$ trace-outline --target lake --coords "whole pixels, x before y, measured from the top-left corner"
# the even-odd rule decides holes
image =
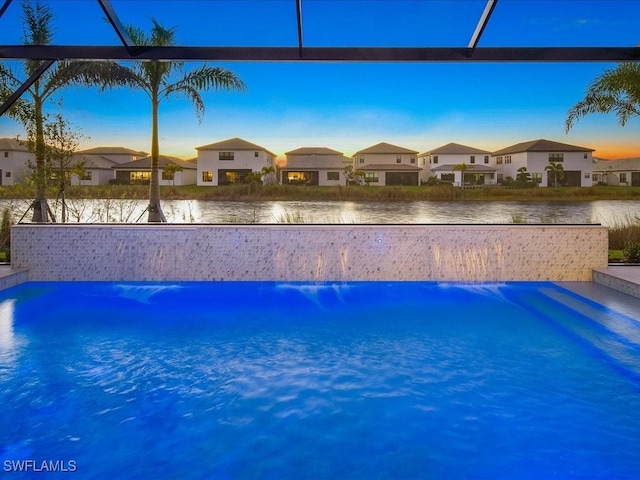
[[[544,223],[600,223],[607,226],[626,223],[631,219],[640,219],[640,202],[631,200],[577,202],[571,201],[502,202],[498,201],[452,202],[430,201],[389,202],[309,201],[262,201],[256,202],[181,200],[163,201],[163,210],[169,222],[176,223],[282,223],[353,224],[439,224]],[[78,200],[74,199],[68,201],[68,222],[103,223],[107,222],[130,223],[146,221],[146,200],[109,199]],[[0,209],[10,207],[17,222],[29,207],[29,200],[1,200]],[[56,217],[60,219],[60,205],[50,199],[51,206],[56,212]],[[30,213],[24,217],[24,221],[30,221]]]

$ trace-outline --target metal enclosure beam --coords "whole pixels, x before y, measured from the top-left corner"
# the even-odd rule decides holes
[[[303,55],[301,59],[299,47],[209,47],[187,46],[144,47],[92,46],[31,45],[0,46],[0,59],[96,60],[225,61],[311,61],[316,62],[333,61],[356,62],[571,62],[601,62],[640,61],[640,47],[480,47],[475,49],[450,47],[436,48],[321,47],[303,47]]]
[[[487,0],[487,3],[479,21],[473,34],[468,45],[468,48],[475,49],[477,46],[480,39],[497,4],[497,0]]]
[[[0,107],[0,116],[2,116],[20,97],[47,69],[51,67],[55,60],[44,60],[39,66],[19,88],[10,96],[7,99]]]
[[[112,6],[109,0],[97,0],[111,25],[125,47],[131,53],[131,49],[135,46],[134,43],[128,34]]]
[[[9,6],[11,4],[12,0],[4,0],[4,2],[0,8],[0,18],[3,15]]]
[[[303,54],[303,37],[302,14],[302,0],[296,0],[297,20],[298,41],[299,57],[302,58]]]

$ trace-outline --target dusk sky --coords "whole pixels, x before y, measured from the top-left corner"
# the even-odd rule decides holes
[[[195,147],[238,136],[280,154],[304,146],[325,146],[350,154],[383,141],[424,152],[452,141],[492,151],[520,142],[544,138],[596,149],[595,156],[613,159],[640,155],[640,120],[634,118],[622,129],[613,116],[593,115],[580,120],[567,136],[563,128],[567,110],[584,96],[587,86],[598,74],[616,65],[601,63],[383,63],[226,62],[212,64],[231,69],[248,85],[247,93],[205,92],[206,113],[200,125],[190,102],[182,97],[164,101],[160,108],[160,153],[188,158],[196,157]],[[431,46],[466,47],[487,1],[483,0],[384,0],[303,0],[304,46]],[[518,46],[636,46],[640,41],[640,0],[567,1],[499,0],[479,47]],[[297,46],[296,8],[294,0],[163,1],[115,0],[111,3],[123,22],[149,30],[151,16],[167,27],[176,27],[178,43],[184,45],[266,46]],[[150,151],[150,103],[143,91],[116,89],[99,94],[96,89],[71,88],[61,91],[62,113],[86,137],[80,148],[111,145]],[[54,14],[54,43],[62,45],[121,45],[96,0],[48,0]],[[22,44],[21,1],[15,0],[0,20],[0,44]],[[22,127],[4,116],[0,120],[0,137],[25,136]],[[21,62],[8,62],[16,72],[21,70]],[[188,63],[188,70],[200,63]]]

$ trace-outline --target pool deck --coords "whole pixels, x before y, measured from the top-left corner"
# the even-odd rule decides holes
[[[602,285],[640,299],[640,265],[611,265],[603,269],[595,269],[593,272],[593,282],[597,284]]]
[[[28,281],[28,273],[26,270],[16,269],[12,268],[11,265],[0,265],[0,291]]]

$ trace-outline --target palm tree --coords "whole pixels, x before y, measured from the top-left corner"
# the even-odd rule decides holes
[[[246,89],[245,84],[229,70],[218,67],[203,66],[186,74],[184,70],[184,62],[166,61],[135,62],[129,69],[134,80],[133,84],[147,93],[151,102],[152,124],[151,153],[151,175],[148,211],[148,222],[162,222],[166,221],[160,205],[159,174],[158,176],[159,162],[158,114],[159,105],[162,99],[175,95],[183,95],[192,101],[199,121],[201,121],[204,113],[205,107],[199,91],[213,89],[236,90],[242,91]],[[142,46],[175,46],[175,28],[168,29],[159,24],[156,20],[152,19],[153,26],[149,35],[134,26],[127,26],[126,30],[135,45]]]
[[[564,176],[564,169],[562,164],[558,163],[550,162],[544,169],[553,175],[554,181],[554,187],[557,188],[558,186],[558,180],[562,180]]]
[[[636,63],[621,63],[615,69],[607,70],[595,79],[589,86],[584,99],[577,103],[569,110],[565,123],[566,133],[571,129],[575,121],[588,114],[595,113],[615,113],[621,126],[625,125],[629,118],[640,115],[640,65]]]
[[[54,67],[50,68],[28,89],[20,100],[7,113],[24,125],[31,139],[30,145],[35,155],[35,197],[31,207],[33,211],[32,222],[47,222],[49,218],[49,209],[46,196],[47,179],[46,174],[44,128],[44,107],[54,94],[66,86],[79,85],[97,85],[102,90],[108,87],[127,84],[126,69],[113,62],[58,61]],[[38,2],[34,4],[26,0],[22,4],[24,27],[24,44],[29,45],[48,45],[52,43],[52,23],[53,15],[49,7]],[[0,90],[4,96],[18,88],[23,83],[19,76],[8,67],[0,64]],[[28,77],[38,69],[40,62],[36,60],[26,60],[24,64],[24,74]]]
[[[463,162],[463,163],[455,165],[453,169],[454,173],[456,171],[460,171],[461,173],[461,186],[464,186],[464,178],[467,167],[466,163]]]

